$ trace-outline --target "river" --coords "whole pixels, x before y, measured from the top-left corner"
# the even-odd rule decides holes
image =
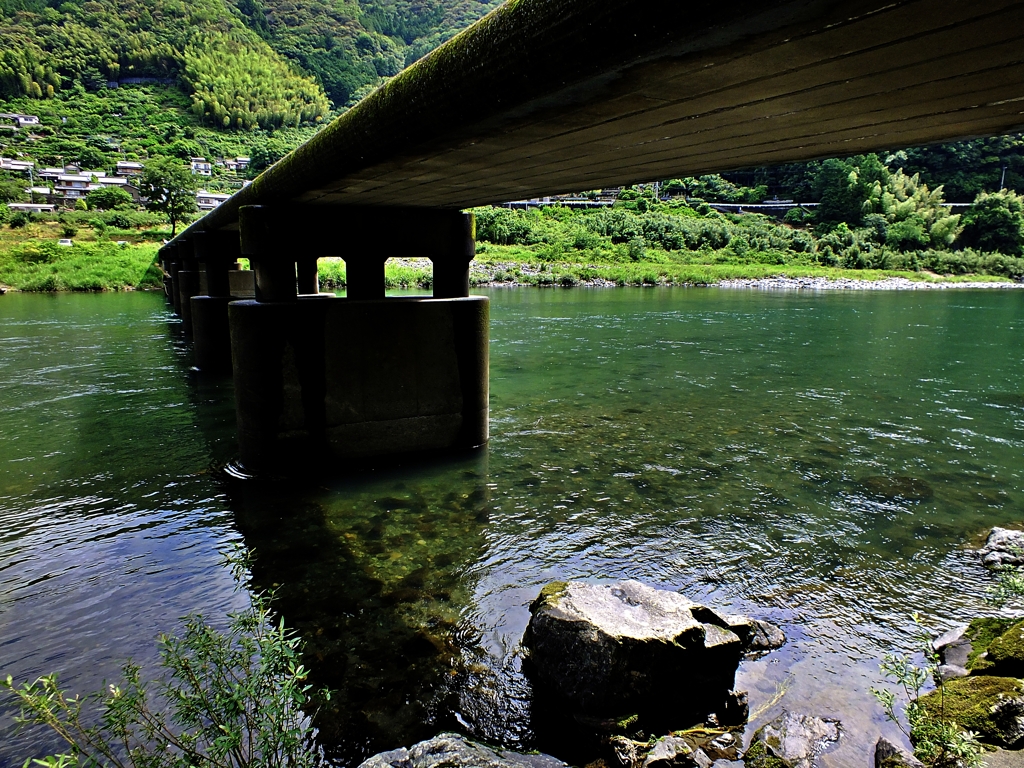
[[[782,694],[757,722],[788,708],[843,720],[844,738],[823,764],[862,767],[878,734],[896,734],[868,692],[884,652],[913,649],[912,612],[938,631],[983,612],[989,576],[966,548],[993,525],[1024,522],[1024,304],[1016,291],[812,292],[653,288],[491,290],[491,443],[480,453],[334,477],[270,481],[234,479],[222,470],[234,455],[231,380],[209,379],[191,370],[190,352],[160,294],[48,295],[7,294],[0,302],[0,672],[22,680],[56,670],[67,687],[89,692],[116,678],[120,662],[129,656],[153,671],[156,636],[195,611],[222,625],[226,612],[246,604],[219,558],[236,541],[255,550],[254,582],[279,589],[276,607],[303,635],[315,677],[339,690],[320,722],[325,745],[341,765],[452,728],[513,747],[533,746],[529,696],[519,644],[533,597],[550,580],[634,578],[782,625],[790,639],[782,650],[743,665],[738,678],[756,711]],[[0,767],[60,744],[39,732],[13,735],[9,700],[0,702]]]

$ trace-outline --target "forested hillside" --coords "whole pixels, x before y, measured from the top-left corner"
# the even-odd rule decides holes
[[[50,99],[78,85],[95,92],[117,82],[157,81],[180,87],[191,99],[191,109],[201,124],[227,128],[272,128],[318,122],[329,112],[328,96],[337,109],[346,105],[497,5],[497,0],[468,0],[413,2],[409,0],[205,0],[0,0],[0,98]]]

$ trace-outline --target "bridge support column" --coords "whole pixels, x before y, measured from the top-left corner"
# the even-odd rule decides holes
[[[297,259],[297,289],[299,295],[310,295],[319,293],[319,285],[317,261],[316,256]]]
[[[343,256],[346,266],[346,297],[350,299],[383,299],[386,291],[385,278],[385,264],[388,256],[377,253],[357,253]]]
[[[472,216],[466,216],[457,226],[439,253],[431,256],[433,267],[433,295],[437,298],[452,298],[469,296],[469,279],[470,263],[475,257],[475,222]]]
[[[200,267],[200,294],[191,297],[194,363],[199,370],[212,373],[229,373],[231,368],[230,332],[228,318],[228,305],[232,300],[230,285],[230,272],[236,268],[236,261],[240,255],[239,232],[224,231],[198,232],[195,238],[196,257]]]
[[[357,209],[308,206],[298,209],[240,208],[241,251],[256,265],[257,299],[232,302],[228,307],[241,462],[250,471],[337,465],[337,461],[481,446],[488,440],[488,385],[489,299],[468,295],[467,233],[472,233],[472,216],[453,211]],[[458,296],[384,298],[383,265],[388,255],[426,255],[436,262],[451,266],[442,291]],[[309,286],[309,260],[323,255],[346,258],[347,297],[299,295]],[[376,235],[382,230],[389,234],[384,241]]]
[[[182,265],[178,272],[178,312],[182,319],[182,330],[186,336],[192,337],[192,324],[191,297],[199,293],[199,272],[194,256],[194,243],[190,240],[185,240],[178,244],[179,253]]]

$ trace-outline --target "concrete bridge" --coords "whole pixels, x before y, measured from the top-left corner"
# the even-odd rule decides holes
[[[1024,3],[1001,0],[692,0],[512,0],[394,78],[169,243],[160,253],[174,302],[195,342],[197,364],[204,369],[234,367],[242,462],[257,469],[290,457],[339,459],[479,445],[487,440],[487,299],[468,296],[468,269],[475,252],[471,206],[737,168],[872,151],[1019,130],[1024,123]],[[398,255],[428,256],[434,262],[434,299],[384,299],[384,261]],[[335,255],[347,261],[348,297],[340,299],[317,296],[316,258]],[[255,276],[254,298],[232,302],[230,268],[241,255],[250,258]]]

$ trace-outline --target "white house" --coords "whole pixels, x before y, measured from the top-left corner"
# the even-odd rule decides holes
[[[55,206],[52,204],[14,203],[7,203],[8,208],[13,211],[20,211],[30,213],[50,213],[54,212]]]
[[[212,164],[202,157],[195,157],[190,158],[191,170],[193,174],[208,176],[212,175]]]
[[[14,122],[13,128],[16,130],[23,127],[28,127],[35,126],[40,124],[39,116],[14,113],[0,113],[0,119],[10,120]]]
[[[196,199],[197,207],[202,211],[206,211],[213,210],[230,197],[230,194],[208,192],[204,190],[201,190],[196,193]]]
[[[138,175],[142,173],[144,169],[144,164],[136,161],[118,161],[116,164],[116,171],[117,175],[122,176]]]
[[[66,199],[75,200],[79,198],[84,198],[89,190],[92,180],[90,176],[74,174],[61,174],[57,179],[54,185],[54,192],[55,196],[62,197]]]
[[[34,169],[34,162],[17,160],[0,157],[0,170],[18,173],[27,173]]]

